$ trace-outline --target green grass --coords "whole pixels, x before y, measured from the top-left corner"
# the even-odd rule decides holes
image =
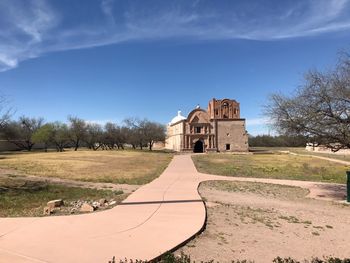
[[[44,207],[45,207],[48,201],[56,199],[62,199],[66,202],[81,200],[95,200],[97,201],[102,198],[113,199],[119,202],[127,196],[120,191],[101,190],[73,187],[68,187],[60,185],[49,185],[42,181],[26,181],[22,179],[6,179],[0,178],[0,217],[36,216],[42,216]]]
[[[227,176],[248,177],[284,179],[300,180],[339,183],[346,183],[346,178],[345,171],[350,170],[349,166],[344,165],[333,162],[310,157],[296,156],[285,154],[271,153],[273,154],[262,154],[240,155],[220,154],[198,155],[192,157],[193,160],[197,168],[200,172]]]

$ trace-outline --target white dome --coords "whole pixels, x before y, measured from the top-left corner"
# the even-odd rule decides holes
[[[187,118],[181,115],[181,111],[178,111],[178,112],[177,116],[174,117],[169,124],[171,125],[178,122],[186,119]]]

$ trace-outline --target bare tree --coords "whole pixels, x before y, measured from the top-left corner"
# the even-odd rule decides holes
[[[87,127],[86,123],[84,120],[77,117],[68,116],[69,126],[69,134],[72,142],[74,146],[74,149],[76,152],[79,147],[82,140],[83,142],[85,135],[86,137]]]
[[[346,148],[350,148],[350,61],[349,56],[342,55],[340,58],[336,67],[332,70],[328,72],[310,71],[305,75],[305,81],[302,87],[299,88],[293,96],[285,96],[281,94],[273,94],[265,108],[265,112],[270,116],[274,126],[280,134],[291,135],[302,135],[307,137],[312,143],[325,145],[334,151]]]
[[[119,150],[120,148],[124,149],[125,138],[125,134],[123,130],[122,131],[123,127],[121,127],[114,123],[109,122],[107,123],[106,123],[104,128],[105,132],[105,142],[110,149],[114,149],[116,146]]]
[[[165,141],[165,129],[164,125],[160,124],[156,122],[152,122],[147,120],[143,120],[140,124],[141,129],[143,136],[147,142],[150,151],[152,150],[154,142],[159,141]]]
[[[137,146],[139,144],[138,133],[135,129],[128,127],[123,127],[123,131],[122,129],[123,134],[125,137],[126,143],[130,144],[134,150]]]
[[[7,122],[4,126],[2,135],[5,139],[11,143],[15,144],[18,148],[26,150],[31,151],[35,143],[32,139],[33,134],[42,126],[43,122],[43,118],[31,118],[23,116],[17,121],[13,121]]]
[[[145,120],[139,120],[141,119],[131,117],[124,120],[124,122],[128,130],[128,143],[130,143],[135,149],[137,144],[140,148],[142,150],[144,146],[147,146],[147,141],[144,135],[144,131],[143,127],[145,122]]]
[[[8,102],[7,98],[3,95],[0,94],[0,129],[1,131],[10,120],[11,114],[12,116],[13,110],[9,107],[8,106]]]
[[[101,125],[94,123],[89,123],[91,124],[87,124],[87,133],[84,139],[84,140],[90,150],[91,149],[96,150],[103,146],[103,139],[104,133],[102,128]]]

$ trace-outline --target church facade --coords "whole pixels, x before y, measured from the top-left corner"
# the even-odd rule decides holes
[[[245,119],[240,118],[240,105],[236,100],[226,99],[219,100],[214,98],[209,103],[207,110],[202,109],[198,106],[189,113],[187,117],[182,116],[180,110],[178,113],[167,126],[167,135],[165,147],[172,150],[182,152],[244,152],[248,151],[248,136],[245,124]]]

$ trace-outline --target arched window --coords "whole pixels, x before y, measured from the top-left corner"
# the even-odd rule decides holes
[[[223,106],[222,111],[223,114],[222,115],[223,118],[226,119],[229,117],[229,104],[226,102],[225,102],[221,105]]]

